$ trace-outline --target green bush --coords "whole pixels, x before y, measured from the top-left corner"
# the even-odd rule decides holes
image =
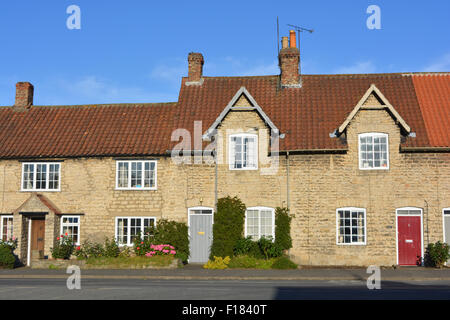
[[[97,258],[105,256],[105,250],[102,244],[100,243],[93,243],[88,240],[85,240],[82,245],[77,247],[74,254],[79,258],[77,259],[82,259]]]
[[[280,257],[282,255],[282,251],[280,247],[276,243],[272,241],[271,237],[267,238],[263,237],[261,237],[258,242],[258,245],[265,258],[267,259],[276,257]]]
[[[289,216],[289,209],[277,207],[275,213],[275,242],[278,247],[282,250],[287,250],[292,248],[292,239],[290,234],[291,228],[291,223],[292,217]]]
[[[108,239],[110,238],[105,238],[104,249],[104,256],[113,258],[118,257],[120,253],[120,249],[117,243],[114,239],[115,238]]]
[[[270,269],[274,261],[274,259],[266,259],[256,258],[252,256],[246,255],[241,255],[233,257],[228,265],[229,268],[243,268],[248,269],[246,268],[265,269]]]
[[[268,259],[281,256],[282,252],[281,248],[269,238],[262,237],[257,241],[253,241],[250,236],[246,238],[241,238],[237,240],[233,251],[235,256],[243,255],[247,255],[253,257],[257,259]]]
[[[168,244],[173,246],[177,252],[175,256],[185,262],[187,261],[190,253],[189,250],[189,242],[188,227],[186,223],[166,220],[167,219],[163,219],[158,222],[156,227],[153,231],[154,235],[149,237],[149,241],[153,242],[153,244]]]
[[[74,251],[74,246],[72,238],[68,237],[66,233],[66,236],[62,235],[56,238],[55,244],[53,248],[50,249],[52,254],[52,257],[56,259],[70,259],[71,256]]]
[[[274,262],[271,267],[273,269],[296,269],[299,267],[287,257],[286,256],[282,256],[282,257],[277,258]]]
[[[450,257],[449,246],[447,243],[442,243],[439,241],[435,243],[430,243],[427,248],[425,256],[425,265],[435,267],[441,268],[444,264]]]
[[[243,255],[247,255],[252,249],[252,247],[255,247],[256,243],[250,238],[252,237],[248,237],[246,238],[241,238],[237,240],[233,251],[235,256]]]
[[[224,258],[215,256],[214,259],[214,261],[209,260],[203,267],[203,268],[208,269],[224,269],[228,268],[228,264],[229,264],[231,259],[229,258],[231,257],[227,256]]]
[[[5,268],[14,268],[15,262],[16,260],[11,247],[12,246],[0,244],[0,267]]]
[[[211,248],[211,253],[210,258],[215,256],[220,257],[232,256],[237,241],[242,237],[244,226],[245,212],[246,208],[244,203],[238,197],[227,197],[225,198],[219,198],[217,205],[217,211],[214,218],[213,233],[213,242]]]

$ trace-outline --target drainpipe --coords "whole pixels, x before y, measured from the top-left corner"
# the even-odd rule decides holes
[[[215,206],[215,212],[217,212],[218,193],[218,170],[217,159],[217,155],[216,151],[214,151],[215,167],[215,182],[214,186]]]
[[[429,206],[427,201],[425,200],[424,200],[426,207],[426,222],[427,224],[426,228],[427,236],[427,247],[429,243],[430,243],[429,238]]]
[[[287,208],[290,209],[290,193],[289,178],[290,174],[289,167],[290,163],[289,162],[289,151],[287,151],[286,158],[286,162],[287,170],[286,168],[287,174],[287,179],[286,183],[287,193]]]

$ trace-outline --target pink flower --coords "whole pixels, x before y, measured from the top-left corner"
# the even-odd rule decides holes
[[[175,250],[171,250],[170,253],[171,254],[176,254],[176,251]]]
[[[163,253],[169,253],[169,250],[162,250]]]
[[[140,247],[137,247],[137,250],[140,250]]]

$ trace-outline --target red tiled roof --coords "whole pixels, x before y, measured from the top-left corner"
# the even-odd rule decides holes
[[[59,215],[62,213],[47,197],[41,194],[36,194],[36,195],[41,202],[52,211],[56,214]]]
[[[448,147],[450,140],[450,74],[443,74],[439,75],[413,75],[412,78],[415,89],[421,110],[426,129],[430,143],[430,145],[438,147]]]
[[[91,156],[134,155],[165,154],[169,146],[175,103],[160,104],[107,105],[91,106],[49,107],[34,106],[29,110],[22,112],[15,112],[10,108],[2,108],[0,112],[0,158],[7,158],[72,157]]]
[[[376,86],[415,133],[417,137],[408,137],[402,145],[408,147],[450,147],[449,123],[450,105],[449,93],[450,74],[419,75],[415,74],[365,74],[361,75],[302,75],[302,88],[279,89],[279,76],[241,77],[204,77],[203,85],[184,85],[188,78],[183,78],[178,103],[81,106],[34,106],[29,110],[17,113],[8,107],[0,108],[0,158],[78,157],[89,156],[118,156],[163,155],[178,142],[171,142],[171,133],[179,127],[193,132],[194,121],[202,121],[203,133],[209,128],[243,85],[274,124],[286,137],[280,141],[280,150],[342,150],[347,148],[338,138],[331,138],[330,134],[340,126],[372,84]]]
[[[416,134],[416,138],[408,138],[404,145],[411,147],[438,147],[429,138],[430,133],[425,125],[421,110],[415,91],[411,75],[395,74],[364,74],[360,75],[302,75],[302,88],[279,89],[279,76],[243,77],[205,77],[202,86],[185,86],[186,77],[182,85],[176,114],[178,115],[178,126],[192,131],[193,120],[203,120],[203,129],[207,130],[239,89],[243,85],[275,125],[286,137],[280,143],[280,150],[311,150],[346,149],[345,145],[337,138],[330,138],[330,134],[340,126],[372,84],[377,87]],[[450,108],[450,102],[446,102],[438,106],[449,113]],[[450,140],[447,138],[443,145],[450,146]]]

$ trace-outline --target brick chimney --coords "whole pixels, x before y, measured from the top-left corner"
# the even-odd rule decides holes
[[[14,107],[20,109],[26,109],[32,106],[33,104],[33,100],[34,88],[32,84],[28,82],[18,82],[16,85],[16,94]]]
[[[282,48],[279,54],[279,64],[281,72],[281,87],[300,87],[301,85],[299,71],[300,54],[299,50],[296,46],[296,35],[294,30],[290,30],[289,43],[289,48],[287,37],[282,37]]]
[[[191,52],[188,56],[188,82],[190,82],[197,83],[201,81],[203,68],[204,60],[203,55],[200,53]]]

